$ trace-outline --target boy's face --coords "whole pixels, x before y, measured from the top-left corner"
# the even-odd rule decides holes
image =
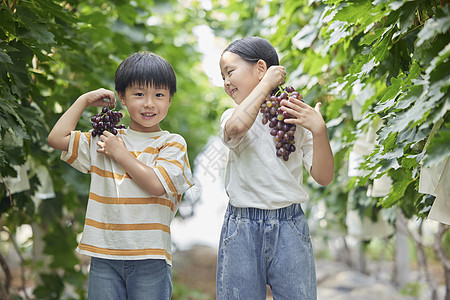
[[[126,88],[125,94],[119,95],[121,103],[126,106],[131,120],[130,125],[130,129],[141,132],[155,132],[161,130],[159,124],[166,116],[171,102],[170,90],[166,88],[162,88],[156,89],[149,85],[143,86],[134,84]]]

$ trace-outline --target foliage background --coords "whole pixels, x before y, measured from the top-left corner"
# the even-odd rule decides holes
[[[81,298],[84,294],[83,285],[86,277],[80,268],[80,262],[74,252],[78,235],[82,229],[89,182],[88,178],[59,161],[59,151],[51,151],[46,143],[46,137],[50,129],[62,113],[84,92],[101,87],[114,89],[114,73],[119,63],[135,51],[152,51],[162,56],[172,64],[177,75],[178,90],[162,127],[182,135],[189,141],[189,157],[193,166],[194,159],[216,127],[215,121],[222,108],[214,91],[208,91],[209,82],[200,65],[200,55],[196,49],[196,38],[191,30],[201,21],[196,10],[172,1],[71,1],[27,0],[21,1],[1,1],[0,8],[0,122],[0,163],[2,182],[0,186],[1,203],[0,208],[2,231],[12,238],[21,224],[33,224],[35,230],[43,233],[45,262],[32,260],[25,261],[35,270],[31,276],[40,283],[33,295],[40,299],[58,299],[70,285],[74,287]],[[10,196],[5,178],[18,176],[14,166],[31,165],[28,173],[31,189]],[[39,185],[38,173],[42,166],[51,176],[56,195],[39,203],[33,197]],[[86,111],[78,126],[82,131],[90,128],[89,118],[95,110]]]
[[[313,200],[323,199],[327,206],[325,218],[330,224],[344,229],[349,197],[362,187],[369,188],[375,179],[387,174],[393,183],[390,193],[382,197],[357,197],[350,205],[364,216],[375,218],[381,210],[394,222],[398,208],[409,218],[425,218],[434,200],[433,196],[417,192],[421,167],[442,164],[450,153],[449,87],[450,83],[450,24],[449,1],[419,0],[303,0],[199,1],[101,0],[2,0],[0,7],[0,171],[2,182],[0,186],[0,221],[3,232],[11,239],[21,224],[33,224],[36,231],[42,231],[44,259],[24,261],[33,271],[29,276],[39,283],[33,295],[40,299],[59,299],[70,285],[80,298],[84,297],[83,283],[86,277],[73,250],[82,227],[89,179],[59,161],[59,153],[49,149],[45,142],[48,132],[62,112],[83,92],[101,87],[113,89],[114,72],[119,62],[133,52],[147,50],[160,54],[173,65],[178,78],[178,90],[163,128],[182,134],[189,143],[189,157],[194,168],[194,159],[211,135],[216,133],[219,116],[230,102],[226,100],[220,88],[212,87],[202,69],[193,28],[197,25],[206,24],[214,30],[215,34],[229,42],[239,37],[258,35],[267,38],[279,50],[281,61],[289,75],[288,82],[302,92],[307,103],[321,102],[335,156],[336,168],[335,180],[327,188],[320,188],[307,180]],[[359,176],[348,177],[349,155],[357,140],[374,131],[376,144],[366,158]],[[31,189],[10,195],[5,178],[18,176],[14,166],[30,165],[28,173]],[[49,170],[57,196],[39,202],[33,197],[39,186],[38,172]],[[89,129],[89,116],[95,111],[88,111],[79,125],[80,129]]]

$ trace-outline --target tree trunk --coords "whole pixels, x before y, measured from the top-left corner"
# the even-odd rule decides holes
[[[434,250],[444,270],[445,286],[446,284],[445,295],[445,300],[450,300],[450,260],[447,252],[442,243],[442,239],[444,234],[450,227],[450,226],[442,223],[440,223],[439,226],[434,245]]]
[[[395,270],[394,283],[397,287],[401,289],[407,284],[409,280],[410,268],[410,259],[408,243],[408,239],[406,227],[406,223],[402,222],[402,218],[398,216],[403,213],[399,210],[397,212],[396,226],[395,241]]]
[[[9,292],[10,283],[12,279],[12,276],[8,266],[5,259],[1,253],[0,254],[0,264],[3,271],[5,275],[5,281],[0,280],[0,299],[4,299],[6,300],[10,299]]]

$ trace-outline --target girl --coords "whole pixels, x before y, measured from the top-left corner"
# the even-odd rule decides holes
[[[220,59],[220,67],[224,83],[225,92],[234,100],[237,106],[224,112],[221,119],[221,137],[225,145],[230,149],[225,182],[229,203],[225,216],[220,239],[217,275],[217,299],[266,299],[266,285],[270,286],[274,299],[302,299],[307,300],[316,299],[316,283],[314,259],[307,221],[300,204],[308,200],[308,196],[302,186],[302,164],[319,185],[328,185],[333,178],[334,162],[325,124],[320,112],[320,102],[313,108],[299,100],[292,98],[281,102],[282,108],[294,117],[284,121],[296,125],[295,138],[296,151],[290,154],[288,162],[276,156],[274,142],[267,126],[263,125],[259,111],[261,105],[274,89],[285,83],[285,68],[280,66],[277,52],[270,43],[260,37],[249,37],[232,42],[224,51]]]

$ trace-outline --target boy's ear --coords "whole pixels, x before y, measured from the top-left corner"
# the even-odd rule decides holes
[[[265,61],[261,59],[257,61],[256,65],[257,69],[258,77],[259,80],[262,80],[267,70],[267,65]]]
[[[124,93],[121,93],[117,92],[118,98],[119,96],[119,102],[120,100],[121,104],[125,106],[125,97]]]

